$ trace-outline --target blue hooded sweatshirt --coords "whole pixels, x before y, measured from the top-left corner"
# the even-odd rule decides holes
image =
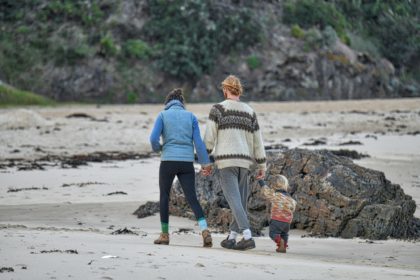
[[[150,141],[153,151],[157,152],[162,151],[161,158],[162,161],[179,161],[194,162],[194,145],[196,149],[198,157],[198,162],[203,165],[211,163],[210,161],[204,144],[201,137],[197,118],[191,112],[187,111],[182,103],[178,100],[172,100],[166,104],[164,111],[160,112],[156,120],[150,137]],[[160,144],[160,138],[162,135],[163,145]]]

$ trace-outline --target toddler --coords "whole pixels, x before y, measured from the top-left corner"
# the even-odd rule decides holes
[[[271,201],[271,217],[269,229],[269,236],[277,245],[276,252],[286,253],[286,251],[288,240],[288,234],[293,217],[293,213],[296,207],[296,202],[288,192],[289,183],[286,177],[282,175],[275,175],[270,178],[270,186],[269,188],[263,180],[259,180],[259,183],[262,188],[263,194]]]

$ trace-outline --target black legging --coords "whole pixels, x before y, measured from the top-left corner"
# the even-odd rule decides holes
[[[169,223],[169,197],[172,184],[175,176],[177,176],[182,188],[187,201],[192,209],[195,215],[197,220],[205,216],[204,215],[203,211],[197,199],[195,188],[195,172],[194,167],[192,162],[174,161],[162,161],[160,165],[159,174],[160,198],[160,215],[162,223]]]

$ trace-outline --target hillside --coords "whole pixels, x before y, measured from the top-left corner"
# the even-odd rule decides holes
[[[10,106],[17,105],[53,105],[54,102],[44,97],[30,92],[19,90],[9,86],[5,85],[0,82],[0,105],[12,105]]]
[[[227,73],[237,74],[245,84],[245,100],[323,100],[420,96],[419,79],[420,49],[419,10],[417,1],[362,1],[317,1],[311,0],[291,1],[253,1],[247,0],[217,1],[177,0],[171,1],[149,0],[73,0],[21,0],[0,0],[0,80],[17,88],[34,92],[58,101],[82,101],[104,103],[136,103],[161,102],[168,91],[175,87],[183,87],[191,102],[215,101],[220,99],[219,83]]]

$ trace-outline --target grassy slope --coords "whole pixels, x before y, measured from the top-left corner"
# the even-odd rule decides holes
[[[31,92],[20,90],[0,83],[0,106],[6,106],[29,105],[53,105],[54,101]]]

